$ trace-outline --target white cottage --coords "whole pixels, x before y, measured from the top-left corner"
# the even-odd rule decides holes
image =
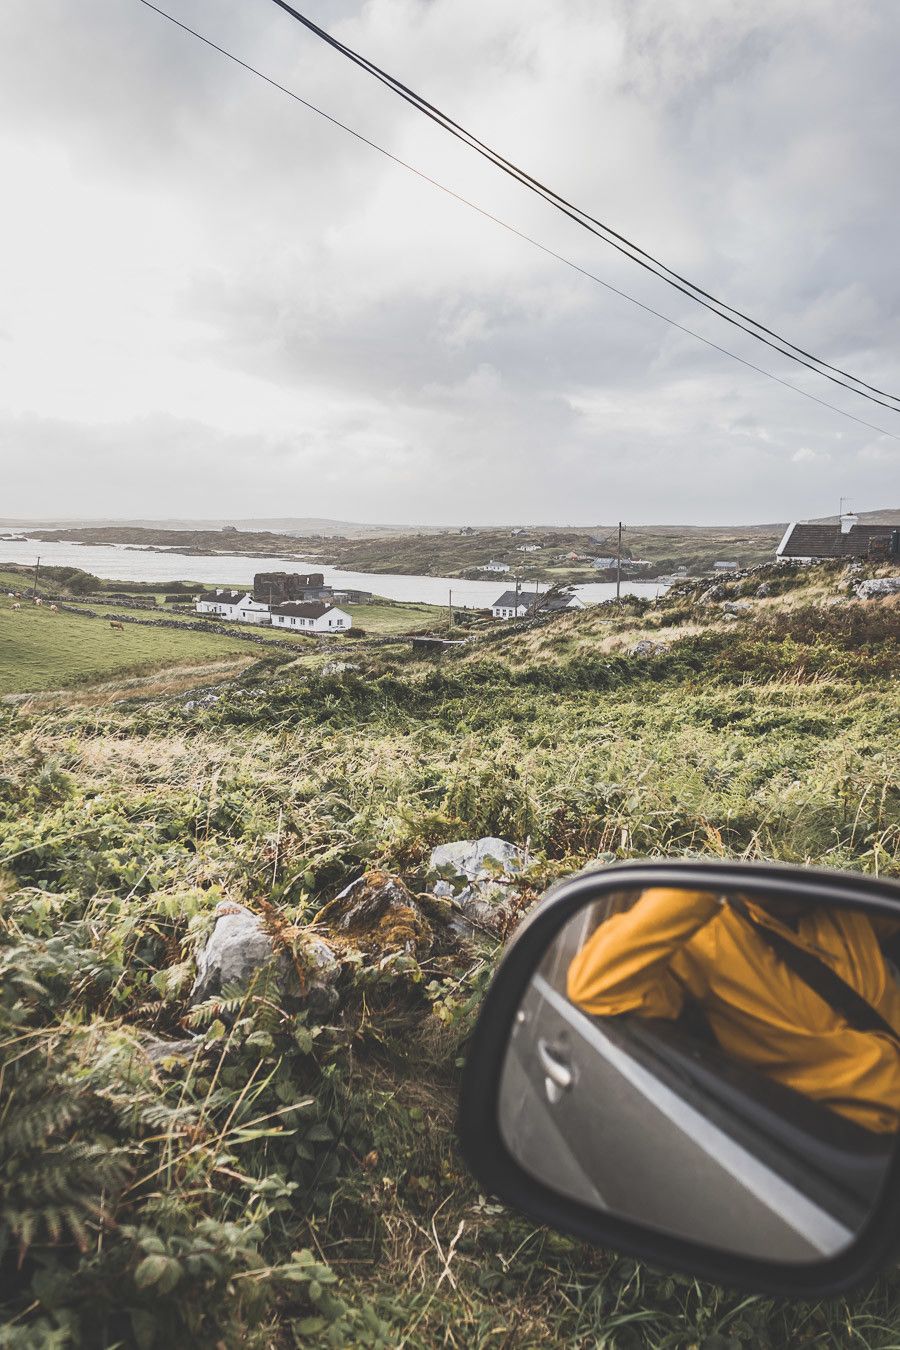
[[[329,633],[346,632],[352,625],[352,617],[346,612],[327,602],[287,602],[272,607],[271,618],[273,627],[283,627],[297,632],[312,633]]]
[[[254,599],[252,593],[248,591],[217,590],[214,595],[202,596],[196,603],[196,612],[202,614],[211,614],[228,620],[265,625],[270,623],[270,613],[268,605]]]
[[[510,564],[492,560],[486,564],[481,566],[479,570],[486,572],[499,573],[505,573],[511,570]]]
[[[557,593],[548,598],[546,593],[539,593],[508,590],[490,607],[494,618],[506,620],[516,618],[530,617],[537,612],[544,613],[572,609],[584,609],[585,603],[574,593]]]
[[[238,610],[242,602],[250,597],[247,592],[219,589],[212,595],[204,595],[198,598],[195,605],[196,612],[200,614],[209,614],[228,619],[236,619]]]

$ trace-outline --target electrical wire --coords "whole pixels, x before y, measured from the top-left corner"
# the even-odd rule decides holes
[[[873,424],[766,369],[675,320],[605,280],[437,180],[266,74],[148,0],[137,0],[144,6],[296,102],[441,192],[610,292],[623,299],[679,331],[807,399],[879,434],[900,441],[900,435]]]
[[[517,181],[622,254],[673,288],[750,336],[827,379],[881,406],[900,413],[900,396],[882,390],[805,350],[739,310],[718,299],[612,228],[580,208],[504,157],[423,97],[368,59],[336,38],[284,0],[272,0],[278,7],[335,50],[378,80],[407,102]]]

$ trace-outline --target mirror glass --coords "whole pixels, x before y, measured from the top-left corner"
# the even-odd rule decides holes
[[[658,888],[615,892],[587,905],[559,931],[532,979],[515,1017],[501,1077],[500,1129],[510,1153],[531,1176],[565,1196],[633,1222],[745,1257],[802,1264],[836,1255],[851,1244],[877,1203],[900,1122],[900,987],[892,953],[900,948],[900,920],[796,899]]]

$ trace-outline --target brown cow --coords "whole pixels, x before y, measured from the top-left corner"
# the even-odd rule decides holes
[[[21,604],[17,602],[12,605],[12,609],[15,611],[21,611]]]
[[[110,628],[112,629],[124,631],[124,626],[122,622],[116,621],[110,621]]]
[[[58,613],[58,604],[51,604],[49,607],[51,612]]]
[[[35,597],[34,602],[35,606],[40,606],[44,603],[41,597]]]

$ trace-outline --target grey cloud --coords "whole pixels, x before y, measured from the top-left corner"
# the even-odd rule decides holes
[[[181,361],[258,382],[259,431],[232,430],[228,405],[187,416],[162,385],[155,405],[125,418],[100,406],[78,420],[36,406],[1,422],[7,449],[29,448],[5,483],[11,513],[34,514],[48,493],[69,494],[73,510],[156,513],[274,513],[284,490],[304,498],[299,513],[413,520],[550,518],[763,519],[827,512],[844,492],[860,507],[888,505],[899,446],[807,402],[665,326],[448,201],[129,0],[8,0],[0,13],[0,107],[7,143],[60,150],[96,188],[152,193],[181,216],[194,252],[188,276],[159,277],[172,311],[171,349]],[[893,142],[900,109],[897,27],[889,6],[828,1],[799,13],[793,0],[707,5],[690,0],[608,0],[395,3],[315,0],[309,11],[532,169],[675,266],[801,343],[889,388],[896,381],[900,284],[893,261],[900,179]],[[791,367],[700,312],[502,181],[265,4],[168,0],[178,17],[610,281],[727,347],[897,433],[900,420]],[[296,398],[297,416],[273,431],[268,393]],[[154,297],[123,292],[122,309],[137,314]],[[17,318],[0,308],[0,327],[15,343]]]

